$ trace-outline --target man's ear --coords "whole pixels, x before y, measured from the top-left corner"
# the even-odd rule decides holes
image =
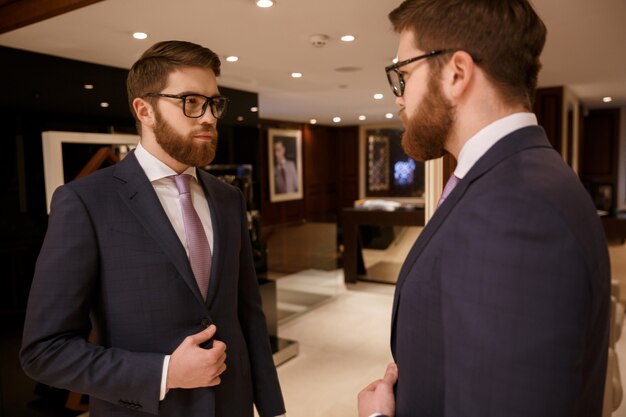
[[[453,100],[457,100],[467,92],[475,76],[475,64],[471,56],[466,51],[455,51],[450,60],[446,65],[443,72],[443,77],[444,85],[447,90],[448,96]]]
[[[154,110],[151,104],[145,100],[141,98],[135,98],[132,103],[133,107],[138,119],[141,124],[152,128],[155,123],[155,115]]]

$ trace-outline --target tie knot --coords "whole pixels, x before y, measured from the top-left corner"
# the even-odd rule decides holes
[[[172,177],[174,180],[179,193],[179,195],[186,194],[190,193],[190,181],[192,176],[188,174],[182,174],[173,176]]]

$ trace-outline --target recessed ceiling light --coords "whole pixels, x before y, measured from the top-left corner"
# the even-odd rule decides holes
[[[109,107],[109,103],[107,102],[101,102],[100,105],[102,108],[107,108]]]
[[[142,32],[136,32],[132,34],[133,38],[140,40],[143,40],[147,38],[148,36],[146,33]]]
[[[90,90],[94,89],[94,85],[92,84],[85,84],[83,87],[85,88],[83,89]]]
[[[236,56],[231,55],[226,57],[226,61],[231,62],[236,62],[240,59]]]
[[[256,5],[261,8],[267,8],[271,7],[275,5],[275,0],[256,0]]]
[[[254,106],[256,107],[251,107],[250,109],[251,113],[252,111],[253,113],[258,112],[259,108],[258,110],[258,107]]]
[[[339,117],[334,117],[333,120],[333,122],[337,123],[341,122],[342,119]]]
[[[362,121],[366,120],[366,116],[365,115],[361,115],[357,118]]]
[[[291,72],[291,77],[294,78],[300,78],[304,75],[301,73],[297,72],[293,72],[292,74]]]
[[[385,117],[388,119],[390,119],[394,117],[392,113],[386,113]]]
[[[311,119],[310,122],[310,124],[314,124],[313,125],[317,123],[317,120],[315,119]]]
[[[341,37],[341,41],[347,42],[351,42],[355,40],[355,37],[352,35],[345,35]]]
[[[613,98],[609,96],[607,96],[602,99],[604,103],[609,103],[613,101]]]
[[[379,100],[383,98],[384,97],[382,93],[377,93],[373,95],[374,99]]]

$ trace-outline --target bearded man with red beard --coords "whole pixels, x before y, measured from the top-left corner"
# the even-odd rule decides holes
[[[601,417],[608,350],[610,268],[604,232],[590,197],[575,174],[551,146],[531,109],[547,28],[527,0],[406,0],[388,16],[399,35],[398,62],[385,70],[405,127],[403,146],[408,155],[419,160],[430,160],[448,153],[457,161],[456,169],[446,185],[439,206],[407,256],[397,282],[392,314],[391,349],[395,363],[389,365],[383,378],[370,384],[359,395],[359,416],[436,417]]]
[[[166,41],[150,47],[132,67],[127,78],[128,97],[141,138],[137,148],[119,163],[60,187],[53,196],[48,230],[37,264],[27,310],[21,353],[22,366],[30,377],[46,384],[90,395],[90,417],[157,415],[167,417],[253,417],[255,404],[260,417],[284,416],[285,409],[271,350],[249,239],[245,202],[240,191],[199,169],[214,160],[217,143],[217,121],[224,116],[229,100],[219,94],[216,78],[220,73],[220,61],[215,52],[190,42]],[[87,341],[92,330],[95,341]]]

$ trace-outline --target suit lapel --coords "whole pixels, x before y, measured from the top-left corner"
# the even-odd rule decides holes
[[[131,153],[116,165],[114,176],[125,183],[118,192],[123,201],[141,224],[161,247],[165,254],[171,261],[199,301],[204,303],[184,248],[161,204],[152,185],[146,176],[133,153]]]
[[[444,202],[435,212],[433,216],[425,227],[408,254],[400,272],[396,287],[392,312],[392,350],[395,337],[395,326],[397,310],[403,285],[414,265],[427,245],[453,209],[462,198],[473,182],[479,179],[499,163],[512,155],[527,149],[539,147],[551,147],[542,128],[538,126],[530,126],[518,130],[506,136],[499,141],[480,158],[461,181],[457,185]]]

